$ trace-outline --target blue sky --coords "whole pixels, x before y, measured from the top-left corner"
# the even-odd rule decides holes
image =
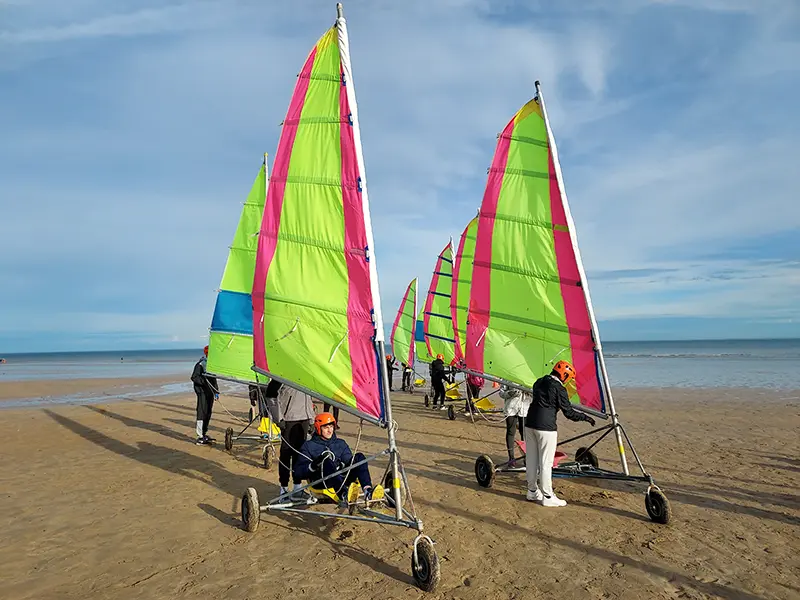
[[[729,337],[800,337],[800,219],[798,149],[800,138],[800,4],[792,0],[618,0],[574,2],[455,0],[387,2],[346,1],[385,319],[391,321],[407,282],[416,275],[427,285],[436,255],[451,234],[455,239],[480,203],[496,136],[516,110],[532,96],[534,79],[542,80],[602,336],[606,340]],[[116,0],[0,0],[0,352],[196,346],[204,341],[227,252],[244,199],[265,151],[273,154],[296,75],[310,47],[335,18],[335,2]]]

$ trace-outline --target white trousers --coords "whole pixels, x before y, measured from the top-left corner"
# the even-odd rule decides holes
[[[540,490],[546,496],[553,496],[552,481],[552,467],[555,455],[557,443],[557,431],[543,431],[525,427],[526,457],[526,473],[528,490],[533,492]],[[537,484],[537,480],[541,483],[541,487]]]

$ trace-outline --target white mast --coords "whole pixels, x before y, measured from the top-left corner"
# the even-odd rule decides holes
[[[578,245],[575,227],[571,214],[566,193],[556,144],[547,114],[545,103],[541,90],[540,82],[536,81],[535,86],[545,125],[552,154],[556,177],[568,227],[570,238],[575,256],[580,278],[580,281],[589,315],[594,341],[598,355],[604,390],[607,397],[623,470],[625,474],[630,475],[617,414],[615,408],[605,363],[598,328],[590,296],[587,277],[586,277]]]

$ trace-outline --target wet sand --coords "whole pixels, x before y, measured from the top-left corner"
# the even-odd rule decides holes
[[[503,424],[447,420],[445,413],[422,408],[422,396],[394,395],[399,443],[419,514],[440,555],[442,576],[439,590],[428,595],[415,588],[410,573],[412,531],[400,528],[299,516],[263,515],[259,531],[250,535],[239,526],[239,497],[247,486],[256,487],[263,502],[277,491],[277,469],[263,470],[258,446],[236,445],[232,454],[223,450],[223,429],[238,422],[217,405],[211,433],[220,441],[212,448],[193,445],[194,397],[184,394],[133,402],[0,410],[0,432],[3,446],[0,476],[0,598],[416,598],[743,598],[800,598],[800,393],[753,390],[618,390],[617,407],[643,461],[671,501],[674,521],[666,527],[651,523],[644,510],[643,486],[616,482],[556,480],[556,491],[571,504],[564,509],[546,509],[524,501],[524,479],[517,475],[499,475],[492,489],[478,488],[473,471],[475,458],[484,452],[500,460],[504,454]],[[33,397],[43,393],[42,383],[4,384],[0,397]],[[369,453],[385,448],[385,432],[365,425],[359,450]],[[605,439],[598,451],[602,466],[617,467],[613,441]],[[341,434],[354,446],[358,428],[353,417],[343,414]],[[250,405],[241,398],[223,398],[224,406],[241,419]],[[587,430],[561,419],[561,439]],[[385,461],[371,469],[377,477]]]

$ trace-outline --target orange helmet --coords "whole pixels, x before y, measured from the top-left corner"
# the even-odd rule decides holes
[[[444,358],[443,354],[437,354],[436,358],[441,360],[445,359]]]
[[[572,365],[568,362],[563,360],[559,360],[553,367],[552,372],[556,373],[561,381],[566,384],[566,383],[575,378],[576,374],[575,370]]]
[[[391,359],[391,355],[390,354],[386,354],[386,359]]]
[[[209,347],[210,346],[206,345],[203,350],[205,355],[207,356],[209,351]]]
[[[318,435],[321,434],[321,428],[326,425],[333,424],[336,422],[334,417],[331,413],[325,412],[317,414],[314,420],[314,427],[315,431]]]

